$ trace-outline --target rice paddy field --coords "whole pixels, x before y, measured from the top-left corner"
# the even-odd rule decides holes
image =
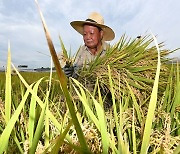
[[[107,56],[96,60],[96,67],[93,62],[90,66],[79,71],[78,78],[76,79],[65,77],[61,68],[55,72],[18,72],[15,67],[11,67],[10,50],[9,53],[6,72],[0,72],[0,125],[0,153],[98,153],[179,153],[180,133],[180,126],[179,122],[180,118],[180,95],[179,64],[170,64],[167,59],[156,55],[157,59],[155,61],[149,58],[151,66],[144,64],[140,67],[136,67],[143,62],[139,59],[134,65],[132,60],[127,61],[127,58],[122,56],[124,52],[116,60],[113,56],[117,45],[107,51]],[[128,51],[129,46],[124,44],[123,50]],[[123,60],[126,60],[127,66],[124,66]],[[111,64],[113,58],[114,64]],[[58,75],[59,70],[60,78]],[[12,69],[14,70],[12,75]]]
[[[158,96],[158,91],[151,94],[151,98],[141,101],[137,99],[136,92],[131,89],[127,81],[127,86],[129,89],[129,94],[124,93],[121,97],[115,94],[116,88],[114,88],[113,77],[109,68],[109,81],[111,98],[107,97],[100,87],[100,81],[96,80],[94,91],[89,90],[81,84],[76,79],[69,79],[68,87],[68,91],[73,107],[74,113],[78,120],[81,131],[82,138],[78,137],[77,131],[75,128],[76,123],[74,123],[70,111],[67,101],[56,72],[21,72],[12,75],[4,72],[0,72],[0,108],[1,112],[0,117],[0,127],[1,139],[0,137],[1,152],[12,153],[101,153],[179,153],[180,134],[179,121],[179,113],[180,109],[179,102],[179,81],[176,81],[179,73],[179,65],[168,65],[172,69],[173,67],[175,75],[169,75],[165,90],[162,96]],[[147,145],[145,151],[141,152],[143,143]],[[148,114],[151,114],[151,120],[147,123]],[[150,110],[150,102],[154,107]],[[148,126],[150,131],[145,132]],[[110,106],[104,105],[108,103],[111,104]],[[83,78],[84,70],[82,73]],[[175,85],[173,82],[175,79]],[[79,140],[85,140],[80,142]]]
[[[162,43],[158,43],[154,35],[146,36],[133,39],[123,35],[118,42],[107,49],[106,54],[102,57],[97,56],[97,58],[87,66],[80,68],[77,74],[77,78],[67,78],[63,72],[46,24],[40,9],[39,10],[41,19],[56,72],[19,72],[15,67],[11,61],[11,56],[10,45],[8,48],[8,54],[6,72],[0,72],[0,153],[28,153],[32,154],[37,153],[89,153],[136,154],[156,154],[180,154],[180,68],[179,64],[172,64],[170,59],[166,57],[172,51],[166,50]],[[74,58],[69,57],[68,53],[60,37],[60,43],[67,63],[72,64]]]

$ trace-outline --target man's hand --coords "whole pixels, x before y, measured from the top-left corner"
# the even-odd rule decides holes
[[[63,69],[64,72],[67,77],[72,77],[74,73],[74,66],[70,66],[69,64],[66,64]]]

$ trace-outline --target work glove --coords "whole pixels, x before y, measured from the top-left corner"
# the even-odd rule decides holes
[[[77,67],[72,65],[66,64],[63,69],[63,70],[65,74],[68,78],[70,77],[77,78],[78,77],[76,71],[77,71]]]

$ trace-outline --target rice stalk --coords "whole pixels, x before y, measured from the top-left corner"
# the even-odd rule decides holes
[[[161,66],[160,57],[160,52],[158,44],[156,39],[154,35],[152,34],[158,53],[158,61],[156,75],[153,88],[149,105],[148,112],[145,125],[143,139],[141,148],[141,152],[139,153],[144,154],[146,154],[148,150],[148,148],[150,137],[151,132],[152,122],[154,115],[154,113],[157,101],[157,97],[158,85],[160,70],[160,64]]]
[[[56,53],[55,50],[54,46],[51,39],[50,34],[47,27],[41,11],[40,10],[37,0],[35,0],[36,3],[39,11],[42,23],[46,37],[50,52],[56,69],[57,75],[58,73],[59,80],[61,84],[62,89],[64,93],[69,110],[71,114],[72,119],[76,130],[77,132],[78,137],[82,148],[88,152],[89,152],[88,146],[87,145],[81,128],[75,112],[75,111],[70,95],[67,86],[67,79],[64,73],[63,72],[61,67]]]
[[[61,38],[59,35],[59,38],[62,50],[64,58],[67,59],[69,58],[68,53]]]
[[[116,105],[115,100],[115,94],[114,90],[113,86],[114,87],[112,78],[110,66],[108,64],[108,74],[109,78],[110,90],[112,98],[113,104],[113,111],[115,122],[115,126],[117,134],[118,149],[120,152],[121,153],[125,153],[125,154],[129,153],[128,147],[127,146],[126,141],[123,140],[122,132],[123,131],[119,129],[122,127],[119,127],[119,125],[118,114]]]
[[[14,133],[16,133],[13,129],[12,134],[13,138],[16,144],[17,145],[20,152],[22,154],[24,153],[22,147],[21,148],[21,143],[18,139],[16,134]]]
[[[47,102],[46,100],[40,116],[37,126],[35,132],[32,142],[32,146],[31,144],[29,152],[31,154],[34,154],[36,150],[38,143],[42,133],[43,129],[45,116],[47,104]]]
[[[65,132],[63,132],[60,134],[55,142],[55,145],[53,147],[51,151],[51,154],[58,154],[60,149],[60,147],[61,147],[68,132],[72,124],[72,119],[68,124],[68,125],[64,131]]]
[[[134,106],[133,109],[133,114],[132,127],[132,131],[133,145],[133,154],[136,154],[137,153],[136,144],[136,139],[135,126],[134,113]]]
[[[177,77],[176,82],[175,97],[175,98],[171,111],[171,119],[173,117],[175,112],[175,108],[179,105],[180,105],[180,82],[179,69],[179,65],[177,61],[177,72],[176,79]]]
[[[168,79],[168,82],[166,83],[168,83],[166,87],[165,93],[164,96],[165,94],[164,98],[163,109],[166,109],[166,112],[170,112],[171,106],[172,97],[173,91],[173,79],[174,73],[173,75],[174,72],[173,71],[174,69],[173,64],[172,64],[170,72]]]
[[[108,154],[108,150],[110,145],[109,144],[108,134],[107,129],[106,120],[103,106],[99,104],[103,104],[102,102],[100,90],[99,85],[98,87],[98,93],[100,100],[101,103],[99,103],[95,100],[93,96],[92,97],[93,101],[95,105],[96,111],[98,116],[100,127],[101,136],[102,140],[102,146],[103,150],[102,153],[107,154]]]
[[[112,112],[110,115],[110,125],[109,123],[110,127],[109,125],[110,129],[109,127],[110,131],[110,138],[111,136],[110,146],[112,150],[112,153],[119,153],[119,152],[116,146],[117,143],[116,138],[113,131],[114,125],[113,127],[113,123],[112,120],[113,122]],[[121,126],[120,125],[120,127],[121,127]]]
[[[16,122],[17,121],[22,109],[23,109],[24,105],[32,87],[32,84],[27,90],[18,107],[12,116],[7,125],[5,129],[4,128],[2,135],[1,133],[0,142],[1,147],[0,149],[0,153],[4,153],[2,152],[5,151],[7,147],[6,147],[8,143],[9,138],[12,131]]]
[[[32,96],[31,99],[29,113],[29,124],[28,128],[29,140],[29,144],[31,148],[33,140],[34,133],[35,121],[36,123],[35,119],[36,120],[35,116],[36,108],[36,97]],[[43,78],[42,78],[39,80],[38,81],[33,88],[34,95],[35,93],[37,96],[37,93],[39,85]]]
[[[11,57],[10,46],[10,42],[8,45],[8,56],[7,63],[6,78],[6,84],[5,99],[5,118],[6,124],[8,123],[11,116],[11,102],[12,104],[11,100],[12,102],[11,95]]]
[[[134,107],[135,107],[138,119],[139,123],[142,123],[144,120],[142,111],[141,111],[139,106],[137,102],[134,94],[127,81],[126,81],[128,89],[129,89],[133,102]]]
[[[104,153],[108,153],[109,146],[110,146],[108,138],[109,138],[108,135],[106,122],[104,110],[102,104],[103,104],[102,101],[100,90],[98,87],[98,93],[100,100],[101,103],[98,103],[87,89],[84,87],[82,88],[82,85],[76,80],[72,78],[73,81],[78,87],[81,92],[81,95],[78,90],[74,85],[74,88],[80,99],[85,108],[86,113],[89,114],[89,118],[92,119],[92,120],[99,131],[101,135],[102,141],[102,152]],[[86,91],[90,96],[92,100],[96,110],[96,113],[94,113],[93,112],[90,108],[88,104],[88,100],[84,90],[83,89],[84,88]],[[97,114],[97,117],[99,118],[96,118],[96,114]]]
[[[77,85],[80,90],[80,93],[78,90],[73,84],[73,86],[75,90],[75,92],[76,92],[84,107],[86,112],[94,123],[98,130],[100,131],[100,127],[98,119],[97,119],[92,110],[89,106],[88,100],[86,96],[85,91],[83,89],[81,84],[76,80],[72,78],[72,81]]]
[[[45,113],[46,111],[45,122],[45,147],[47,148],[49,145],[49,133],[50,135],[49,128],[49,119],[48,115],[49,105],[49,97],[51,88],[52,80],[52,64],[53,66],[52,62],[52,58],[51,61],[51,65],[50,69],[51,67],[50,71],[49,84],[48,89],[46,94],[45,103],[46,104],[47,104],[46,110]]]
[[[27,82],[26,82],[22,76],[17,70],[14,65],[12,65],[17,74],[21,81],[24,85],[26,88],[30,90],[30,93],[33,94],[31,95],[35,97],[37,102],[40,106],[42,109],[44,106],[44,104],[40,99],[34,92],[31,88],[29,88],[29,86]],[[49,117],[53,123],[58,129],[59,130],[61,130],[61,125],[50,111],[48,109],[47,113]]]

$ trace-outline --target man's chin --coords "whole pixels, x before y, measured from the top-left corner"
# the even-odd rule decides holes
[[[84,44],[89,48],[95,48],[95,46],[91,44],[87,43],[88,44]]]

